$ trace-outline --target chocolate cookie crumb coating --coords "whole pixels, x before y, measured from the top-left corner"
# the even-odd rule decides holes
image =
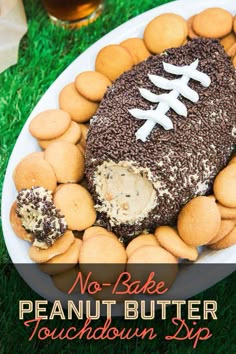
[[[121,75],[108,90],[91,124],[87,139],[86,166],[86,173],[89,183],[89,187],[97,205],[100,224],[109,228],[125,239],[133,236],[146,229],[152,231],[155,226],[166,224],[174,224],[180,209],[186,202],[195,196],[209,193],[216,175],[226,164],[233,150],[236,137],[236,78],[235,71],[218,40],[202,39],[194,39],[182,47],[170,49],[158,56],[152,56],[129,71]],[[175,79],[176,77],[163,71],[163,61],[179,66],[190,65],[195,59],[199,59],[198,70],[209,75],[212,84],[207,88],[202,86],[196,81],[190,80],[188,85],[199,94],[199,100],[196,104],[182,97],[179,99],[186,105],[188,112],[187,118],[181,117],[171,110],[167,113],[173,123],[174,129],[167,131],[157,124],[145,142],[136,139],[135,133],[145,121],[134,119],[127,110],[135,108],[146,110],[156,108],[157,104],[148,102],[140,95],[139,88],[145,88],[158,95],[167,92],[154,86],[148,78],[148,74],[159,75],[168,79]],[[132,172],[132,181],[136,181],[135,174],[148,180],[156,194],[151,206],[146,199],[145,213],[133,211],[132,218],[129,214],[129,204],[124,204],[125,209],[121,215],[116,201],[126,201],[125,197],[129,192],[121,181],[122,172],[119,176],[119,196],[115,190],[115,196],[108,193],[112,185],[111,177],[114,179],[114,169],[119,166]],[[106,166],[113,172],[106,175],[104,170]],[[139,202],[138,198],[134,203],[134,207]],[[125,220],[125,211],[128,216]],[[153,195],[150,190],[149,196]]]

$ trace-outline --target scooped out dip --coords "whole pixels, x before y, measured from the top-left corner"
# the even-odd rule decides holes
[[[125,161],[121,161],[117,164],[110,162],[105,162],[97,168],[96,191],[104,201],[101,205],[97,205],[97,210],[100,212],[106,212],[109,216],[111,226],[116,225],[117,222],[128,223],[136,222],[140,218],[149,213],[155,206],[157,202],[156,194],[152,184],[146,176],[148,173],[148,169],[138,169],[130,163]]]

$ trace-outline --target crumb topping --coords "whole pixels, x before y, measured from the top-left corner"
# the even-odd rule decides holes
[[[61,236],[65,233],[67,226],[64,216],[60,214],[60,212],[53,203],[52,192],[42,187],[33,187],[30,189],[24,189],[20,191],[17,197],[17,206],[16,211],[17,215],[21,218],[23,227],[33,235],[34,239],[33,245],[37,247],[46,249],[50,246]]]

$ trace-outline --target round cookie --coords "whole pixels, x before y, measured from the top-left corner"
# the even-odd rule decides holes
[[[120,43],[120,45],[126,48],[130,53],[131,54],[135,64],[137,64],[144,60],[146,60],[151,54],[148,50],[142,38],[128,38]]]
[[[213,186],[214,193],[217,200],[223,205],[230,208],[236,208],[236,164],[231,164],[223,169],[216,177]]]
[[[88,274],[91,270],[93,279],[101,283],[105,282],[114,283],[117,279],[121,272],[125,271],[126,261],[126,254],[125,249],[121,243],[116,239],[116,240],[109,236],[105,235],[101,235],[98,237],[93,237],[89,238],[82,244],[79,257],[80,261],[80,266],[83,274]]]
[[[86,239],[86,242],[83,242],[79,258],[80,260],[80,264],[85,263],[93,263],[98,264],[111,263],[109,264],[117,263],[121,263],[126,264],[126,253],[123,245],[119,242],[117,238],[115,240],[114,238],[104,234],[99,237],[90,237]]]
[[[236,16],[234,16],[233,23],[233,30],[236,35]]]
[[[236,37],[234,33],[232,31],[231,33],[224,37],[220,40],[221,45],[224,47],[225,51],[226,51],[233,46],[233,45],[236,41]]]
[[[70,114],[71,115],[71,119],[75,121],[75,122],[82,123],[88,121],[95,113],[98,107],[98,104],[94,102],[88,100],[81,95],[80,95],[75,86],[74,82],[65,86],[62,90],[59,95],[59,104],[60,108],[64,110]]]
[[[225,36],[231,32],[232,28],[233,21],[233,17],[231,13],[224,9],[215,7],[216,8],[208,8],[198,14],[194,17],[192,26],[194,31],[200,36],[210,38],[221,38]]]
[[[236,228],[235,226],[231,232],[230,232],[223,238],[217,242],[209,246],[213,249],[224,249],[229,247],[235,244],[236,244]]]
[[[68,293],[72,287],[76,280],[78,275],[79,269],[78,265],[62,273],[57,274],[52,276],[52,280],[56,288],[65,293]],[[77,293],[80,291],[78,284],[75,286],[72,292],[72,294]]]
[[[180,258],[187,259],[191,261],[195,261],[198,257],[198,252],[196,247],[190,246],[185,243],[180,237],[178,234],[177,230],[169,226],[159,226],[161,227],[157,227],[155,231],[155,235],[161,246],[169,252],[175,256]]]
[[[76,146],[80,152],[81,152],[85,159],[85,152],[86,152],[85,148],[80,144],[82,143],[78,143],[77,145],[76,143]]]
[[[42,151],[36,151],[34,152],[33,152],[25,156],[22,160],[25,159],[29,159],[27,158],[32,159],[32,158],[39,159],[44,159],[44,152]]]
[[[147,280],[151,272],[155,272],[154,278],[157,283],[161,281],[165,283],[165,287],[170,288],[176,277],[178,269],[177,258],[163,248],[159,246],[144,246],[135,250],[128,259],[126,271],[130,273],[133,280],[137,280],[144,284]]]
[[[188,29],[186,21],[180,16],[175,14],[169,13],[164,14],[160,15],[153,19],[146,27],[144,33],[144,39],[147,49],[151,52],[157,54],[161,53],[165,50],[169,48],[177,47],[181,46],[186,38],[188,33]]]
[[[131,241],[126,248],[126,252],[128,257],[129,258],[134,251],[139,248],[145,246],[158,246],[159,244],[157,240],[153,234],[142,234],[136,237],[132,240]]]
[[[103,74],[107,77],[112,81],[113,81],[126,71],[130,70],[134,64],[133,58],[129,52],[125,48],[120,45],[113,44],[102,48],[98,53],[96,59],[95,66],[95,70]]]
[[[87,190],[83,187],[79,185],[75,184],[64,184],[55,192],[54,197],[54,203],[57,208],[60,209],[61,213],[64,215],[69,229],[74,230],[82,231],[93,225],[96,219],[96,212],[94,208],[94,203],[91,196]]]
[[[216,236],[211,240],[210,240],[209,244],[212,244],[217,242],[223,238],[230,232],[232,231],[236,223],[236,221],[234,220],[221,220],[221,223],[220,228]]]
[[[228,48],[226,52],[228,56],[232,58],[233,57],[236,55],[236,42],[229,48]]]
[[[57,179],[53,169],[51,165],[45,159],[32,157],[23,158],[16,167],[13,173],[13,177],[16,188],[19,192],[22,189],[28,189],[35,186],[41,186],[48,190],[53,191],[56,189]]]
[[[83,241],[85,241],[89,239],[91,237],[95,237],[103,235],[109,236],[116,240],[118,240],[115,234],[114,234],[106,229],[102,227],[97,226],[93,226],[85,230],[83,237]]]
[[[88,125],[82,124],[80,124],[81,132],[81,137],[79,141],[79,143],[85,150],[86,146],[86,140],[89,128]]]
[[[86,71],[81,73],[76,77],[75,82],[75,86],[79,93],[87,99],[92,101],[99,102],[101,101],[108,87],[112,85],[112,83],[106,76],[101,73],[93,71]]]
[[[128,264],[160,264],[177,263],[177,261],[176,257],[157,244],[157,246],[149,245],[137,248],[130,256],[128,259]]]
[[[194,31],[192,27],[193,21],[196,15],[191,16],[187,21],[188,29],[188,37],[192,39],[199,38],[199,37]]]
[[[62,110],[56,109],[51,109],[40,113],[35,117],[31,121],[29,125],[29,130],[32,136],[38,139],[53,139],[65,133],[66,130],[68,129],[71,122],[71,118],[68,113]]]
[[[177,228],[180,236],[185,243],[191,246],[200,246],[208,243],[212,239],[216,236],[217,232],[219,231],[221,219],[219,210],[216,203],[212,199],[205,196],[200,196],[194,198],[187,203],[181,210],[178,216],[177,224]]]
[[[215,197],[212,193],[212,195],[208,195],[208,198],[214,201],[215,203],[216,199]]]
[[[73,121],[71,121],[71,123],[67,131],[56,139],[48,140],[38,140],[38,142],[40,146],[42,149],[46,149],[48,145],[55,141],[63,140],[73,144],[76,144],[79,140],[81,136],[81,129],[79,124]]]
[[[17,236],[23,240],[25,240],[31,242],[33,241],[33,238],[31,234],[25,230],[25,229],[22,225],[21,219],[16,213],[17,202],[15,201],[12,205],[10,211],[10,217],[9,215],[11,225],[14,232]]]
[[[44,159],[44,152],[42,151],[37,151],[35,152],[29,153],[29,154],[22,158],[23,159],[19,162],[21,162],[24,160],[30,159],[28,160],[36,159],[36,160],[40,159]],[[13,181],[15,178],[16,167],[13,171]]]
[[[236,208],[229,208],[219,203],[217,203],[218,208],[220,212],[221,218],[227,220],[236,220]]]
[[[74,144],[64,141],[57,141],[50,144],[46,149],[44,154],[45,156],[45,160],[48,161],[53,168],[59,183],[76,182],[82,180],[84,176],[85,164],[84,158],[82,154]]]
[[[62,273],[72,268],[78,263],[79,259],[80,247],[81,249],[82,241],[79,239],[75,239],[73,243],[70,246],[65,253],[62,253],[52,258],[47,262],[40,265],[40,270],[48,274],[53,275],[57,274]]]
[[[52,258],[58,255],[66,252],[70,246],[75,240],[75,239],[72,232],[70,231],[66,231],[64,235],[63,235],[57,240],[56,240],[54,244],[47,249],[41,249],[32,245],[29,250],[29,255],[32,260],[38,263],[44,263],[48,261]]]

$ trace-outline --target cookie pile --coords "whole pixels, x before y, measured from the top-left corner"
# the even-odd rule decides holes
[[[114,44],[109,45],[101,49],[97,55],[96,59],[95,66],[96,71],[102,73],[108,77],[112,81],[119,77],[122,73],[129,70],[136,64],[148,58],[151,54],[148,50],[143,39],[139,38],[130,38],[125,40],[118,45]]]
[[[29,131],[37,140],[44,151],[31,153],[22,159],[14,169],[13,178],[18,194],[17,201],[13,203],[10,214],[10,220],[16,235],[25,240],[32,242],[29,252],[30,259],[38,263],[45,263],[42,269],[49,274],[52,270],[51,264],[65,264],[63,270],[73,267],[78,261],[78,257],[81,244],[81,240],[75,238],[72,231],[81,231],[93,225],[96,219],[96,213],[91,195],[83,185],[87,185],[84,180],[85,164],[84,152],[86,135],[88,129],[84,124],[80,124],[72,120],[70,114],[60,109],[52,109],[40,113],[29,123]],[[56,272],[61,272],[61,268],[57,267]],[[22,194],[21,199],[18,197]]]
[[[189,40],[200,37],[209,38],[215,38],[219,39],[226,52],[232,59],[232,63],[236,68],[236,17],[233,18],[232,14],[221,8],[209,8],[196,15],[190,17],[187,21],[179,15],[171,13],[161,14],[148,23],[144,31],[143,38],[129,38],[118,44],[111,44],[106,46],[99,51],[95,60],[95,71],[87,71],[79,74],[74,83],[67,85],[60,94],[59,101],[60,107],[71,114],[74,120],[80,122],[84,122],[91,118],[97,108],[95,105],[102,100],[107,88],[123,73],[129,70],[135,65],[146,59],[153,54],[162,54],[166,49],[177,47],[186,44]]]
[[[191,39],[202,37],[219,39],[227,54],[232,60],[234,67],[236,67],[236,16],[233,17],[231,13],[221,8],[209,8],[191,17],[187,20],[188,26],[188,37]]]
[[[177,14],[169,13],[161,14],[148,23],[144,31],[143,38],[129,38],[118,44],[111,44],[101,49],[97,55],[95,62],[95,70],[103,74],[112,81],[119,77],[124,72],[130,70],[133,66],[146,59],[153,54],[161,54],[167,49],[177,47],[186,44],[188,40],[201,37],[219,39],[222,45],[225,49],[229,57],[231,57],[234,65],[236,68],[236,17],[234,17],[227,11],[221,8],[209,8],[196,15],[190,17],[187,21]]]
[[[179,15],[169,13],[160,15],[147,24],[143,38],[129,38],[118,44],[111,44],[101,49],[97,55],[95,62],[95,71],[88,71],[78,74],[73,82],[65,86],[59,94],[59,109],[46,110],[33,118],[29,125],[30,134],[37,139],[39,145],[43,151],[31,153],[22,159],[14,169],[13,178],[17,191],[24,193],[26,210],[29,202],[27,198],[34,193],[44,215],[47,207],[55,208],[55,214],[65,219],[66,232],[62,227],[61,234],[50,243],[43,248],[30,225],[28,229],[22,225],[22,216],[19,211],[19,203],[15,200],[10,211],[10,221],[16,235],[32,244],[29,250],[29,255],[32,260],[40,264],[40,269],[51,276],[56,287],[67,292],[76,278],[79,266],[84,275],[89,274],[88,264],[107,263],[115,263],[119,265],[114,273],[107,270],[105,274],[95,273],[96,280],[103,282],[114,282],[119,274],[133,264],[142,263],[168,263],[173,265],[166,281],[170,286],[176,278],[178,259],[186,259],[190,261],[196,261],[198,257],[198,246],[206,245],[213,249],[226,248],[236,243],[236,195],[233,188],[236,176],[236,157],[232,158],[228,164],[217,176],[214,183],[214,195],[197,197],[189,201],[180,211],[176,227],[165,225],[157,227],[153,234],[143,233],[132,240],[125,246],[113,232],[96,225],[96,213],[93,200],[88,190],[85,175],[86,136],[89,128],[88,122],[95,114],[107,90],[120,75],[153,54],[162,54],[167,48],[183,46],[188,40],[199,37],[218,38],[236,68],[236,18],[224,9],[210,7],[186,21]],[[33,213],[32,223],[41,223],[43,219],[41,214]],[[49,235],[54,226],[47,220],[45,227]],[[48,192],[52,195],[52,203],[46,204]],[[42,193],[42,202],[37,199]],[[36,205],[33,197],[32,206]]]
[[[50,109],[40,113],[30,122],[29,126],[29,130],[32,136],[36,138],[40,147],[44,150],[52,143],[59,141],[64,141],[73,144],[75,144],[83,155],[85,154],[85,142],[88,129],[87,125],[74,121],[69,113],[60,109]]]
[[[234,155],[231,159],[226,167],[216,176],[213,187],[214,194],[209,196],[199,196],[189,201],[181,210],[178,216],[177,225],[176,229],[166,226],[157,228],[155,232],[160,243],[174,254],[182,258],[186,258],[190,260],[196,260],[194,256],[190,257],[186,253],[179,254],[177,250],[180,244],[183,252],[191,249],[190,255],[196,251],[196,247],[206,245],[211,248],[216,250],[226,248],[236,244],[236,196],[234,191],[234,187],[236,178],[236,160]],[[160,239],[160,232],[164,232]],[[183,246],[182,240],[186,244]],[[170,243],[173,238],[173,244]]]
[[[102,98],[107,88],[111,84],[109,80],[103,75],[99,73],[91,71],[81,73],[77,76],[74,82],[70,83],[63,88],[59,95],[59,105],[61,109],[69,113],[72,120],[78,123],[84,123],[88,121],[96,112],[98,105]]]
[[[87,122],[95,113],[107,89],[112,83],[116,79],[123,73],[129,70],[135,65],[146,59],[153,54],[159,54],[172,47],[178,47],[187,43],[187,41],[197,37],[214,38],[219,38],[228,55],[232,58],[233,65],[236,66],[236,18],[232,16],[229,12],[221,8],[209,8],[196,15],[190,17],[187,21],[180,16],[172,13],[161,14],[148,23],[145,29],[143,38],[129,38],[123,41],[119,44],[111,44],[106,46],[99,51],[95,60],[95,71],[86,71],[79,74],[75,79],[75,81],[65,86],[59,96],[59,105],[61,109],[69,113],[73,121],[80,123]]]

